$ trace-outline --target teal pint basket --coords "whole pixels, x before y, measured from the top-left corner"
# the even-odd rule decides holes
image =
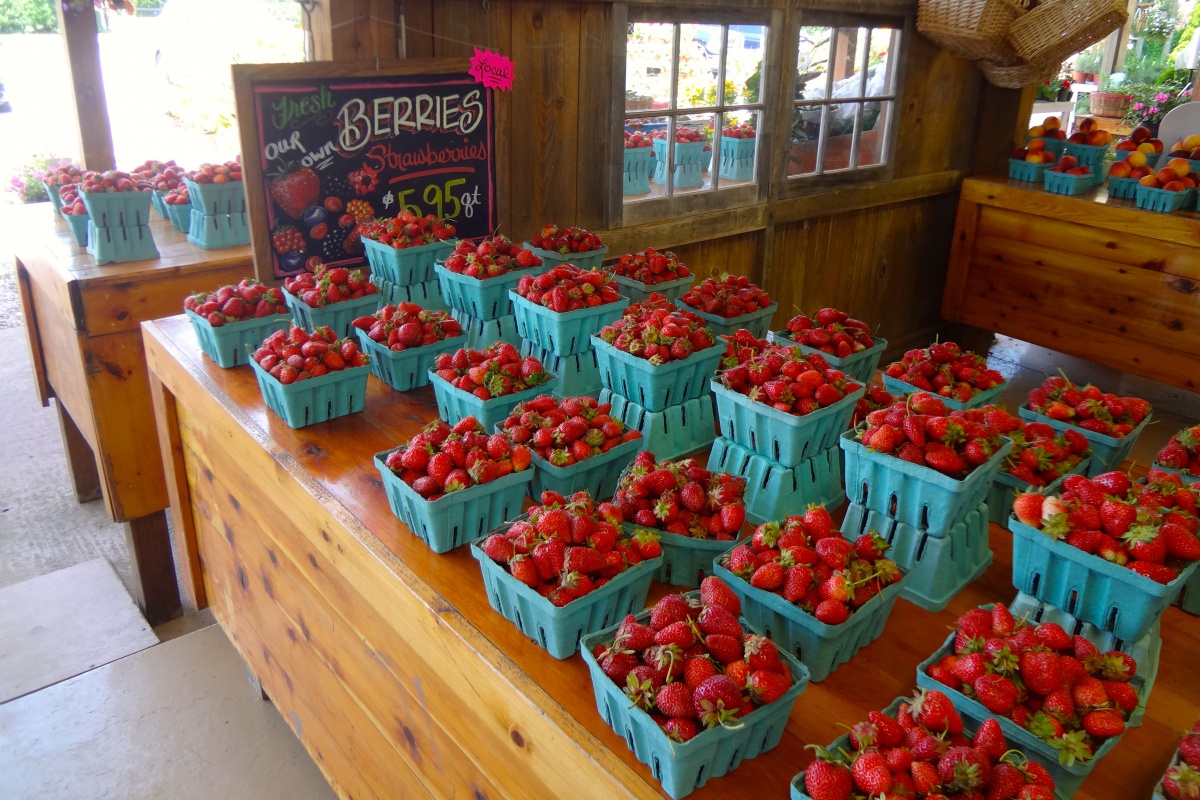
[[[767,338],[771,343],[798,349],[805,355],[816,354],[822,356],[831,368],[842,371],[846,376],[860,383],[867,384],[872,380],[882,355],[888,346],[887,340],[880,337],[873,337],[874,346],[841,358],[822,351],[817,348],[798,342],[791,337],[788,330],[769,332]]]
[[[754,627],[770,638],[778,647],[794,656],[808,668],[811,682],[820,682],[881,635],[897,599],[900,595],[906,575],[855,610],[846,622],[839,625],[828,625],[776,593],[756,588],[721,565],[719,558],[713,569],[716,576],[727,583],[742,602],[742,616]]]
[[[703,578],[714,573],[714,560],[738,542],[734,540],[700,539],[658,529],[652,529],[660,538],[663,562],[655,576],[655,580],[665,584],[695,588],[699,586]],[[630,523],[625,523],[621,526],[628,535],[647,528]]]
[[[719,174],[722,179],[742,181],[752,179],[754,175],[755,151],[758,138],[740,138],[722,137],[720,145],[720,159]]]
[[[831,509],[839,508],[846,498],[841,482],[841,453],[837,446],[819,451],[793,468],[784,467],[724,437],[717,437],[713,443],[707,464],[709,470],[729,473],[747,480],[744,498],[747,519],[755,524],[781,519],[802,509],[810,503],[822,504]]]
[[[372,374],[397,391],[403,392],[429,385],[429,372],[439,354],[454,351],[463,345],[464,337],[455,336],[424,346],[395,351],[371,339],[364,330],[356,328],[355,332],[363,350],[370,355]]]
[[[629,298],[632,303],[639,303],[648,300],[651,294],[657,293],[674,302],[687,292],[695,278],[694,274],[681,278],[656,284],[647,284],[619,275],[613,274],[613,281],[620,287],[619,291],[621,295]]]
[[[1013,477],[1001,469],[996,474],[988,495],[987,503],[989,508],[989,521],[1003,526],[1012,510],[1014,500],[1017,492],[1033,491],[1034,487]],[[1074,467],[1055,480],[1037,490],[1045,494],[1058,494],[1066,477],[1073,474],[1085,474],[1089,465],[1090,455],[1087,455]]]
[[[701,787],[710,779],[720,777],[737,768],[744,759],[753,758],[776,747],[781,740],[796,699],[806,689],[809,679],[808,669],[788,652],[781,650],[780,657],[792,672],[793,684],[778,700],[757,709],[742,719],[737,727],[718,727],[702,731],[686,743],[672,742],[647,712],[632,706],[620,687],[605,675],[590,651],[597,645],[608,644],[615,636],[617,625],[584,636],[580,644],[580,652],[590,672],[600,715],[624,741],[639,761],[648,765],[654,777],[670,797],[679,800]],[[651,615],[648,610],[637,615],[639,622],[646,623]],[[749,632],[758,632],[743,618],[743,629]]]
[[[1043,175],[1043,181],[1045,190],[1052,193],[1071,196],[1080,195],[1087,191],[1093,184],[1094,175],[1090,174],[1078,175],[1051,171],[1047,170]]]
[[[1010,517],[1008,525],[1013,541],[1013,584],[1019,590],[1040,601],[1048,603],[1125,641],[1135,641],[1146,635],[1160,618],[1164,610],[1173,603],[1197,569],[1196,562],[1183,569],[1175,580],[1164,585],[1055,539]]]
[[[513,408],[519,403],[545,393],[550,382],[522,391],[484,401],[469,392],[457,388],[437,375],[434,371],[429,370],[429,381],[433,385],[440,418],[452,424],[468,416],[474,416],[486,431],[491,431],[507,417]]]
[[[87,251],[93,255],[97,264],[120,263],[156,259],[159,255],[149,227],[145,225],[126,227],[99,227],[94,224],[94,217],[87,222]]]
[[[309,331],[321,326],[329,326],[339,338],[352,337],[354,330],[352,323],[355,318],[375,313],[384,303],[383,293],[378,292],[353,300],[345,300],[318,308],[312,308],[288,291],[284,290],[283,295],[297,325]]]
[[[1089,167],[1094,174],[1102,164],[1110,145],[1095,146],[1066,140],[1064,146],[1065,153],[1074,157],[1078,160],[1079,165]]]
[[[1137,179],[1129,178],[1122,178],[1108,177],[1108,193],[1110,198],[1125,199],[1135,200],[1139,183]]]
[[[1067,140],[1049,137],[1036,137],[1026,136],[1025,141],[1026,145],[1034,138],[1042,138],[1046,145],[1045,149],[1055,155],[1056,160],[1064,154],[1066,148]]]
[[[673,182],[674,188],[681,189],[697,187],[703,185],[703,172],[707,169],[711,159],[711,150],[707,150],[704,142],[675,142],[674,147],[674,161]],[[655,166],[651,180],[660,184],[666,184],[667,140],[655,138],[651,141],[655,159]]]
[[[744,329],[749,331],[757,338],[765,338],[769,330],[771,321],[778,307],[778,302],[772,302],[769,306],[739,317],[727,318],[700,311],[687,305],[680,299],[675,302],[679,308],[693,313],[705,321],[706,325],[712,329],[714,336],[731,335],[737,330]]]
[[[513,311],[509,291],[514,288],[522,276],[540,274],[545,271],[545,267],[533,267],[482,280],[450,271],[439,262],[433,266],[441,295],[451,307],[479,320],[492,320],[511,315]]]
[[[1020,419],[1044,423],[1059,431],[1075,430],[1087,439],[1092,451],[1092,457],[1088,467],[1087,475],[1091,477],[1119,467],[1128,456],[1141,433],[1152,418],[1152,410],[1144,419],[1126,438],[1120,439],[1084,429],[1066,422],[1053,419],[1032,410],[1022,405],[1018,410]]]
[[[151,190],[151,208],[165,219],[168,217],[166,206],[163,199],[167,190]]]
[[[1008,178],[1015,180],[1039,184],[1043,183],[1043,175],[1053,164],[1046,162],[1031,163],[1021,159],[1009,158]]]
[[[606,452],[565,467],[556,466],[533,451],[532,458],[534,475],[530,487],[532,497],[538,497],[546,490],[555,491],[568,498],[577,491],[585,490],[596,500],[612,498],[621,474],[642,448],[641,438],[620,443]]]
[[[647,147],[643,148],[625,148],[623,159],[623,195],[645,194],[651,190],[649,184],[653,168],[654,157],[652,148]]]
[[[595,351],[590,349],[568,356],[559,356],[543,349],[533,342],[522,340],[520,350],[522,356],[533,356],[542,363],[546,371],[555,376],[553,381],[545,385],[545,391],[561,399],[567,397],[588,395],[597,398],[603,387]]]
[[[848,506],[842,526],[843,535],[851,541],[872,530],[877,531],[890,545],[889,557],[909,573],[901,592],[903,598],[927,610],[937,612],[943,610],[956,594],[983,574],[992,563],[993,556],[989,543],[989,512],[985,503],[974,509],[944,535],[936,537],[898,521],[886,515],[852,503]]]
[[[375,454],[374,461],[380,473],[391,511],[398,518],[436,554],[446,553],[482,536],[508,519],[514,519],[520,514],[532,473],[530,469],[514,472],[490,482],[447,494],[433,501],[423,498],[386,466],[386,457],[397,448]]]
[[[848,428],[857,401],[865,392],[865,386],[860,385],[836,403],[803,416],[787,413],[725,387],[715,379],[709,382],[715,398],[721,435],[784,467],[795,467],[816,454],[836,446],[843,431]]]
[[[659,459],[674,459],[700,450],[711,444],[716,436],[712,401],[711,397],[705,396],[667,407],[660,412],[652,412],[625,397],[606,388],[601,390],[599,397],[600,403],[612,403],[611,416],[622,421],[626,426],[642,433],[643,439],[642,448],[651,452]]]
[[[253,368],[267,406],[291,428],[296,429],[361,411],[364,405],[367,382],[371,370],[367,365],[342,370],[288,385],[284,385],[251,359],[249,363]]]
[[[944,536],[987,499],[994,479],[1004,459],[1012,449],[1012,441],[1004,437],[1003,444],[990,459],[961,480],[942,474],[931,468],[907,462],[893,455],[875,452],[855,439],[856,431],[852,430],[841,435],[840,445],[845,454],[846,493],[851,502],[888,516],[906,525],[935,537]]]
[[[192,311],[185,309],[203,353],[223,368],[231,368],[249,363],[251,354],[258,344],[277,331],[289,329],[291,321],[290,314],[277,314],[225,324],[215,328],[204,318]]]
[[[1145,186],[1139,184],[1136,190],[1135,198],[1138,208],[1161,213],[1171,213],[1185,207],[1193,197],[1194,190],[1170,191],[1164,189]]]
[[[603,586],[561,607],[556,607],[549,600],[515,578],[501,565],[495,562],[482,551],[482,538],[471,543],[471,553],[479,561],[488,600],[493,609],[515,625],[527,636],[557,659],[568,659],[579,649],[582,638],[591,633],[619,623],[626,615],[642,610],[660,558],[643,561],[624,570]],[[504,532],[510,525],[502,525],[496,532]]]
[[[78,245],[86,248],[88,241],[88,230],[90,219],[88,215],[84,214],[80,215],[62,214],[62,218],[64,219],[71,230],[73,236]]]
[[[183,182],[187,187],[193,208],[200,210],[205,216],[243,214],[247,212],[244,184],[240,181],[231,181],[224,183],[212,183],[202,184],[184,177]]]
[[[442,260],[451,253],[457,243],[456,239],[448,240],[425,245],[398,249],[363,236],[362,241],[366,257],[373,275],[397,285],[405,286],[429,281],[434,279],[433,269],[435,262]]]
[[[194,207],[190,204],[181,204],[175,205],[164,203],[164,207],[167,213],[165,215],[175,229],[186,234],[190,232],[191,218],[191,212]]]
[[[515,315],[503,316],[490,320],[476,318],[459,310],[451,308],[451,315],[459,321],[467,338],[466,347],[473,349],[483,349],[499,341],[505,341],[519,347],[523,342],[516,328]]]
[[[188,241],[204,249],[219,249],[248,244],[251,241],[246,212],[211,215],[204,214],[193,206],[191,210],[191,218],[188,235]]]
[[[451,310],[441,295],[437,279],[406,286],[399,286],[377,276],[372,275],[372,280],[376,285],[384,299],[385,304],[394,305],[401,303],[413,303],[419,305],[422,309],[447,311]]]
[[[512,304],[518,333],[523,338],[556,355],[565,356],[583,352],[591,347],[591,336],[620,317],[623,311],[629,304],[629,299],[622,297],[614,302],[563,313],[557,313],[539,304],[535,304],[510,290],[509,294]]]
[[[597,336],[592,336],[592,342],[599,370],[599,375],[604,387],[633,401],[649,411],[661,411],[670,406],[679,405],[688,400],[706,396],[711,392],[710,385],[725,349],[723,342],[692,354],[686,359],[669,361],[660,365],[651,364],[648,360],[620,350]]]
[[[994,402],[1007,387],[1009,383],[1005,381],[992,388],[978,392],[965,402],[931,392],[940,398],[948,409],[974,409]],[[894,395],[906,396],[923,390],[909,383],[885,374],[883,380],[885,388]]]
[[[61,210],[63,203],[59,191],[60,187],[51,185],[42,180],[42,184],[47,194],[53,209],[56,214],[61,214]]]
[[[568,262],[584,270],[600,269],[608,250],[606,246],[595,250],[565,254],[532,246],[529,241],[524,241],[523,247],[529,249],[542,260],[543,266],[533,274],[548,271],[554,267]]]
[[[144,226],[149,222],[150,195],[149,191],[103,192],[81,192],[80,196],[90,216],[97,227],[108,228]]]

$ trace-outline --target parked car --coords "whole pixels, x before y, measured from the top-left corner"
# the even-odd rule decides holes
[[[728,43],[731,50],[740,48],[751,49],[758,49],[762,48],[765,32],[765,26],[757,25],[730,25]],[[699,43],[708,55],[719,55],[721,42],[721,27],[717,25],[702,25],[697,27],[693,40]]]

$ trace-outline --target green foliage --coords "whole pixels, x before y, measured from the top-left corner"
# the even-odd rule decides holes
[[[1172,62],[1190,43],[1195,32],[1200,26],[1200,2],[1193,9],[1191,14],[1176,40],[1176,45],[1170,56]]]
[[[3,0],[0,4],[0,33],[25,33],[52,32],[57,30],[57,21],[54,0]]]

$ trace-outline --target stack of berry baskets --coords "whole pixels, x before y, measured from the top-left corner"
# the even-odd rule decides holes
[[[299,428],[361,411],[364,405],[367,382],[370,372],[369,359],[353,339],[341,338],[329,327],[319,327],[310,333],[294,325],[290,330],[281,330],[271,334],[251,355],[251,363],[267,406],[292,428]]]
[[[1089,478],[1077,475],[1064,478],[1061,495],[1017,494],[1008,525],[1013,534],[1013,582],[1018,590],[1130,643],[1139,640],[1155,627],[1162,614],[1196,572],[1200,546],[1195,517],[1196,491],[1173,483],[1132,484],[1127,474],[1114,470]]]
[[[607,267],[619,287],[620,292],[635,304],[648,300],[655,292],[671,301],[679,299],[690,287],[695,277],[687,265],[679,262],[673,251],[660,252],[648,247],[645,251],[632,254],[625,254]]]
[[[880,532],[892,548],[891,557],[910,574],[901,595],[928,610],[942,610],[952,597],[982,573],[993,559],[988,540],[989,511],[986,502],[995,477],[1013,444],[988,424],[987,410],[979,409],[950,411],[942,398],[925,392],[917,392],[885,409],[869,412],[863,425],[842,435],[840,444],[845,454],[846,491],[850,502],[842,528],[849,539],[873,530]]]
[[[1037,490],[1052,494],[1058,492],[1065,475],[1086,473],[1091,455],[1088,440],[1075,430],[1058,431],[1047,424],[1022,420],[1001,407],[989,406],[983,408],[988,425],[1014,442],[1012,450],[1004,459],[994,481],[987,500],[990,521],[1004,526],[1011,510],[1016,493]]]
[[[705,576],[713,574],[713,561],[739,538],[745,521],[744,493],[745,480],[726,473],[711,472],[690,459],[676,461],[658,460],[649,451],[641,451],[621,475],[613,501],[622,512],[626,531],[636,538],[651,535],[661,536],[663,563],[656,577],[659,582],[695,588]]]
[[[789,320],[785,330],[768,333],[768,340],[776,344],[797,347],[804,353],[820,352],[830,366],[843,372],[849,377],[861,383],[870,383],[884,351],[887,347],[887,340],[880,337],[872,337],[866,324],[835,308],[824,308],[811,316],[800,314]]]
[[[268,287],[251,278],[244,278],[236,285],[222,286],[213,291],[194,294],[185,298],[184,307],[203,352],[223,369],[249,363],[250,353],[246,343],[259,343],[275,332],[290,328],[291,315],[278,288]]]
[[[63,186],[76,185],[81,181],[84,171],[78,164],[69,163],[54,168],[42,175],[42,181],[55,212],[60,212],[63,205],[59,191]]]
[[[1162,643],[1156,629],[1135,643],[1123,641],[1056,608],[1020,594],[1009,608],[1001,604],[983,606],[964,613],[943,645],[917,667],[917,685],[924,689],[945,692],[959,713],[975,724],[994,717],[1010,743],[1047,768],[1062,797],[1072,797],[1102,757],[1115,747],[1128,727],[1140,725],[1157,670]],[[997,642],[985,651],[976,644],[984,640]]]
[[[859,797],[968,798],[1018,798],[1022,800],[1064,800],[1075,792],[1056,792],[1056,781],[1045,767],[1008,741],[998,721],[987,717],[972,731],[946,694],[937,690],[919,690],[913,698],[897,698],[881,712],[874,711],[826,747],[815,747],[816,759],[791,781],[790,800],[848,800]]]
[[[567,495],[583,490],[596,499],[612,498],[620,474],[642,447],[642,436],[637,430],[629,429],[610,415],[611,404],[601,403],[589,395],[559,399],[543,394],[517,404],[498,429],[517,443],[529,446],[533,452],[534,474],[531,489],[535,497],[548,490]]]
[[[439,354],[455,350],[464,342],[462,327],[448,312],[426,310],[412,303],[401,303],[395,306],[386,305],[374,314],[357,318],[352,323],[364,351],[371,355],[372,374],[394,389],[401,392],[428,385],[428,374]]]
[[[510,293],[518,333],[523,339],[522,352],[542,360],[557,375],[554,393],[559,397],[600,394],[602,386],[591,336],[620,317],[629,300],[620,296],[610,274],[597,269],[583,270],[571,264],[561,264],[537,276],[523,275]]]
[[[650,609],[583,638],[580,649],[590,672],[600,714],[660,783],[664,792],[677,800],[738,767],[744,759],[754,758],[779,744],[796,699],[806,689],[809,677],[806,667],[739,616],[741,604],[736,594],[718,578],[708,576],[697,593],[666,595]],[[697,653],[685,659],[678,656],[681,649]]]
[[[1091,447],[1093,456],[1087,473],[1093,476],[1119,467],[1128,456],[1138,437],[1151,419],[1152,409],[1147,401],[1134,397],[1122,397],[1101,390],[1093,385],[1078,385],[1061,375],[1047,377],[1040,386],[1030,391],[1025,405],[1018,410],[1021,418],[1045,423],[1060,431],[1074,430],[1086,437]]]
[[[730,335],[738,329],[746,329],[756,337],[765,337],[770,328],[771,320],[779,304],[771,300],[767,293],[749,281],[746,277],[725,275],[719,279],[709,278],[697,286],[693,286],[676,301],[680,307],[693,312],[706,321],[716,335]]]
[[[87,249],[99,264],[128,262],[157,258],[158,254],[149,226],[150,192],[140,190],[127,172],[111,170],[101,173],[87,172],[80,178],[79,195],[89,215],[87,239]]]
[[[806,665],[814,682],[822,680],[881,635],[906,576],[897,564],[886,556],[888,545],[876,532],[865,533],[851,544],[835,527],[826,507],[816,504],[803,513],[760,525],[749,540],[725,552],[715,564],[715,574],[728,583],[741,598],[745,619]]]
[[[185,234],[189,232],[190,228],[192,205],[190,194],[186,186],[181,181],[180,185],[163,193],[161,198],[164,215],[171,223],[175,229]]]
[[[206,249],[216,249],[246,244],[250,241],[245,194],[240,163],[236,160],[217,165],[207,163],[183,176],[183,182],[188,191],[192,207],[187,241]]]
[[[1179,475],[1183,483],[1195,484],[1200,483],[1200,424],[1189,426],[1177,432],[1157,454],[1152,466],[1159,470]]]
[[[1191,730],[1181,738],[1180,743],[1161,779],[1155,788],[1153,796],[1154,800],[1192,800],[1200,791],[1200,721],[1193,724]]]
[[[613,414],[643,433],[646,449],[663,458],[674,458],[703,448],[712,442],[714,434],[710,381],[716,371],[724,349],[703,321],[693,314],[679,309],[663,296],[652,293],[651,299],[628,306],[621,317],[591,337],[602,384],[601,400],[613,403]]]
[[[756,523],[780,519],[811,502],[836,507],[845,499],[841,484],[841,460],[837,437],[848,427],[858,399],[864,394],[865,387],[828,366],[820,354],[805,355],[793,347],[768,346],[761,350],[737,350],[738,354],[751,353],[744,362],[727,367],[712,383],[721,435],[714,441],[707,468],[737,475],[747,480],[746,500],[747,516]]]
[[[1186,472],[1178,472],[1162,468],[1157,463],[1151,467],[1147,477],[1138,482],[1152,484],[1146,491],[1155,492],[1162,501],[1164,512],[1172,514],[1171,520],[1184,526],[1194,533],[1200,533],[1200,512],[1196,509],[1200,502],[1200,479]],[[1175,603],[1185,612],[1192,615],[1200,615],[1200,567],[1183,585]],[[1192,429],[1185,429],[1173,442]],[[1169,443],[1163,450],[1169,450],[1173,445]],[[1159,458],[1164,456],[1160,451]]]
[[[1007,386],[1002,374],[988,367],[985,358],[969,351],[964,352],[955,342],[944,342],[906,352],[900,361],[894,362],[883,369],[884,386],[894,394],[909,395],[919,390],[939,395],[947,407],[953,409],[976,408],[993,402]]]
[[[321,266],[316,273],[305,273],[284,280],[284,296],[298,326],[308,329],[324,326],[332,328],[340,337],[352,336],[354,320],[377,311],[385,301],[377,286],[360,269],[350,270],[343,267],[331,267]]]
[[[554,379],[538,358],[522,357],[515,346],[506,342],[498,342],[481,350],[461,348],[452,354],[443,352],[437,356],[433,367],[429,372],[429,379],[433,386],[440,417],[452,423],[467,416],[476,418],[490,432],[509,416],[516,405],[543,393]]]
[[[596,234],[577,227],[560,228],[552,223],[544,226],[540,234],[525,242],[524,246],[531,249],[548,267],[569,263],[582,269],[587,270],[600,268],[608,249]]]
[[[452,424],[440,419],[432,422],[404,445],[376,454],[375,459],[392,512],[435,553],[445,553],[478,538],[502,522],[519,514],[532,476],[530,452],[527,447],[512,444],[508,438],[499,434],[488,434],[476,418],[467,415]]]
[[[614,505],[597,501],[583,491],[567,497],[548,490],[524,515],[502,525],[471,544],[472,555],[479,561],[490,606],[556,659],[569,658],[576,652],[584,635],[607,627],[643,607],[654,575],[660,563],[659,547],[653,538],[634,541],[621,531],[621,515]]]
[[[79,246],[86,247],[88,243],[88,226],[90,219],[87,209],[79,195],[78,185],[72,183],[60,186],[56,191],[56,196],[60,201],[59,212],[70,228],[73,236]]]
[[[401,301],[416,302],[426,308],[441,307],[441,295],[433,265],[447,256],[454,249],[456,230],[454,224],[431,214],[421,217],[402,210],[396,217],[372,219],[361,222],[357,226],[374,281],[386,295],[387,302],[394,304]]]
[[[433,265],[442,295],[465,330],[469,347],[479,348],[503,341],[521,345],[509,293],[523,276],[541,274],[543,262],[532,250],[514,244],[507,237],[496,235],[479,240],[460,240],[444,261]]]

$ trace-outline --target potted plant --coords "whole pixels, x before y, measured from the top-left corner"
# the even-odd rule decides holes
[[[1140,125],[1149,128],[1156,137],[1158,133],[1158,127],[1164,117],[1170,110],[1191,100],[1192,90],[1170,85],[1139,85],[1130,88],[1133,94],[1124,120],[1125,124],[1135,127]]]
[[[1095,83],[1096,75],[1099,71],[1101,59],[1101,53],[1096,50],[1088,50],[1079,54],[1073,65],[1073,78],[1076,83]]]

